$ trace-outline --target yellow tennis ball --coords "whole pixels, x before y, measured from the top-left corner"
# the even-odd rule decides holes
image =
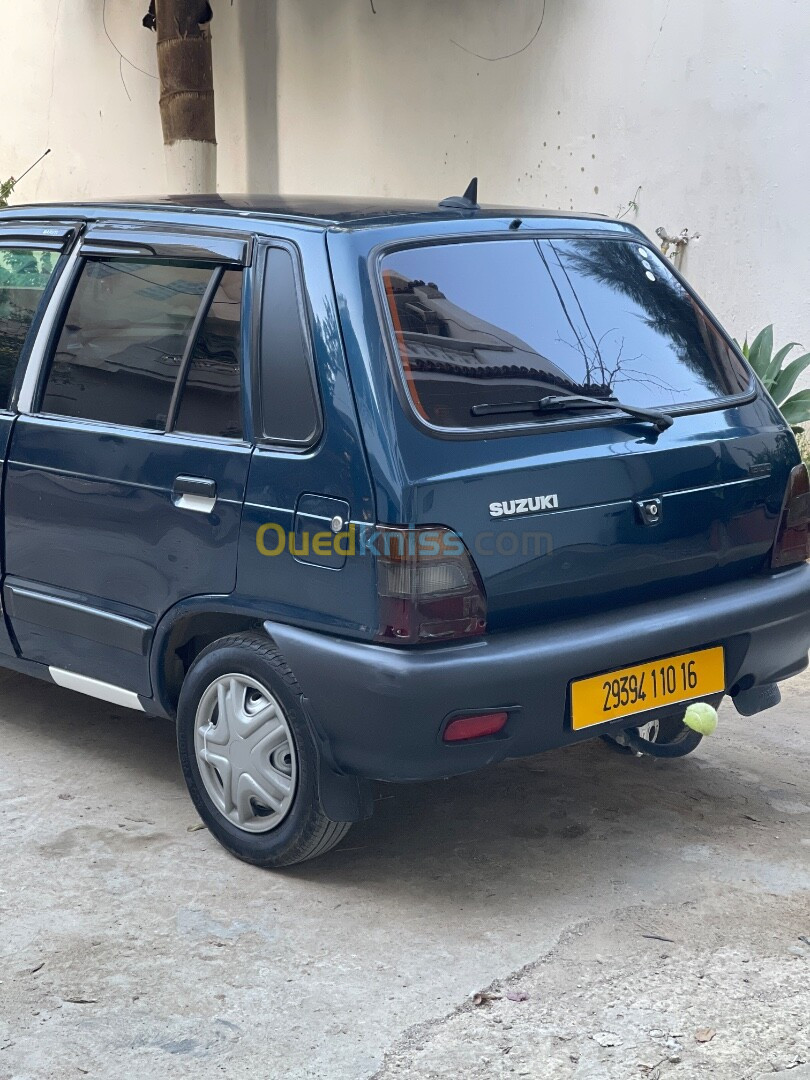
[[[684,718],[684,723],[693,730],[705,736],[711,735],[716,731],[718,720],[717,712],[710,704],[703,702],[697,702],[688,706]]]

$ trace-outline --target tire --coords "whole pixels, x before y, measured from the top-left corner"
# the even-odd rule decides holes
[[[687,727],[679,717],[672,716],[662,718],[653,725],[645,725],[640,728],[629,727],[622,732],[623,742],[618,742],[616,737],[606,734],[600,736],[612,749],[626,754],[650,756],[660,758],[673,758],[686,756],[694,751],[702,741],[701,735]],[[654,730],[645,731],[647,727]]]
[[[236,857],[265,869],[288,866],[324,854],[343,839],[351,823],[331,821],[323,811],[318,795],[318,755],[301,702],[303,693],[290,669],[270,639],[260,634],[244,632],[223,637],[203,650],[195,659],[184,680],[178,706],[177,736],[179,756],[187,787],[200,817],[219,842]]]

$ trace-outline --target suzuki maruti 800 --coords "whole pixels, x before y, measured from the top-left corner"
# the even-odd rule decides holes
[[[446,777],[601,735],[624,751],[676,757],[694,749],[701,737],[682,722],[688,703],[731,699],[744,717],[776,704],[779,683],[805,668],[810,641],[809,484],[792,432],[726,333],[678,273],[634,226],[597,217],[478,207],[473,191],[437,204],[219,196],[150,202],[20,207],[0,213],[0,448],[4,461],[0,664],[115,704],[175,720],[184,777],[201,818],[227,850],[254,864],[276,868],[324,853],[372,811],[372,783]]]

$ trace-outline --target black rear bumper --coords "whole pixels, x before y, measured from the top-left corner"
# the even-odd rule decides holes
[[[732,694],[790,677],[806,667],[810,638],[810,564],[771,576],[751,578],[664,601],[653,602],[543,627],[496,634],[463,644],[414,649],[399,649],[332,637],[274,622],[265,623],[298,679],[332,765],[345,772],[381,780],[417,780],[463,773],[495,762],[591,738],[622,723],[573,732],[567,711],[570,680],[719,643],[725,647],[727,693]],[[444,744],[440,736],[449,714],[506,709],[511,713],[503,734],[471,743]]]

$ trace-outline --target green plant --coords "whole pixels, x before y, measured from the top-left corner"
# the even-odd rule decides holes
[[[798,378],[810,365],[810,351],[785,364],[788,354],[800,344],[794,341],[773,352],[773,326],[769,325],[759,333],[749,345],[747,337],[740,349],[794,431],[802,431],[800,425],[810,420],[810,389],[805,389],[790,396]]]
[[[4,207],[8,205],[8,200],[12,193],[16,184],[16,181],[14,177],[9,177],[7,180],[0,182],[0,208]]]
[[[19,182],[26,176],[46,157],[52,152],[49,147],[42,155],[17,178],[10,176],[6,181],[0,181],[0,208],[7,207],[9,199]]]

